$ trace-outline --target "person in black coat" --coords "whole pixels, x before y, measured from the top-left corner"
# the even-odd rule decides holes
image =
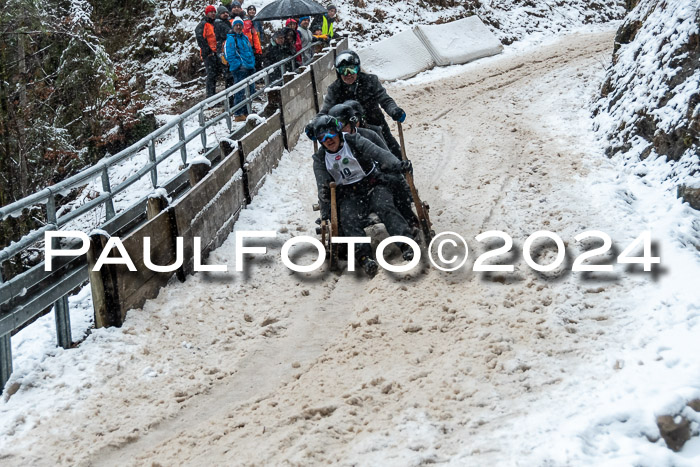
[[[224,49],[224,44],[227,38],[227,36],[231,31],[231,24],[229,18],[229,10],[224,6],[219,6],[217,9],[217,17],[214,22],[214,30],[217,46],[217,60],[221,61]],[[234,79],[227,66],[221,63],[221,70],[224,76],[225,82],[225,87],[228,88],[234,85]]]
[[[350,100],[355,100],[359,102],[365,111],[366,120],[368,124],[380,126],[382,130],[382,135],[390,150],[397,158],[401,159],[401,149],[399,144],[393,136],[380,107],[395,121],[401,122],[405,120],[406,114],[387,93],[376,75],[365,73],[360,70],[360,57],[353,51],[348,50],[340,53],[336,58],[335,64],[337,79],[329,87],[320,113],[327,114],[332,106]]]
[[[337,119],[342,124],[341,132],[349,134],[359,134],[384,150],[388,151],[388,148],[381,134],[381,129],[375,126],[376,130],[359,127],[359,117],[356,110],[349,103],[354,101],[347,101],[346,103],[333,106],[329,111],[329,115]],[[419,225],[418,220],[412,209],[412,194],[408,185],[403,175],[399,174],[386,174],[386,178],[395,200],[395,204],[399,211],[413,229]]]
[[[412,230],[397,208],[387,178],[387,174],[404,172],[411,169],[410,161],[398,161],[391,154],[357,133],[351,135],[342,133],[340,123],[334,118],[328,115],[318,115],[307,127],[307,136],[320,142],[321,146],[313,156],[313,168],[316,179],[322,219],[330,219],[330,201],[329,184],[332,180],[337,184],[336,193],[340,221],[344,235],[354,237],[364,237],[364,221],[371,211],[377,214],[391,236],[404,236],[412,239]],[[355,245],[355,257],[368,275],[374,275],[378,268],[376,263],[371,257],[371,248],[367,243]],[[409,261],[413,259],[413,249],[407,244],[402,244],[401,249],[405,260]]]
[[[287,45],[285,37],[287,28],[282,28],[273,34],[270,46],[266,50],[264,61],[264,66],[267,67],[285,59],[293,56],[294,54]],[[282,76],[279,69],[269,76],[273,80],[277,80]],[[291,71],[293,65],[291,60],[285,67],[286,71]]]

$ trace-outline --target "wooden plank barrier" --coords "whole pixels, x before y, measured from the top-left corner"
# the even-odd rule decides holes
[[[321,56],[312,62],[310,66],[316,95],[316,112],[320,111],[328,88],[336,79],[334,64],[335,57],[333,53],[326,53]]]
[[[144,225],[121,240],[122,244],[136,267],[136,271],[129,271],[127,265],[103,264],[99,272],[92,271],[107,242],[107,237],[100,235],[91,236],[91,247],[88,253],[88,260],[96,327],[121,326],[129,309],[142,307],[147,300],[157,297],[159,291],[169,280],[173,273],[169,272],[160,273],[151,270],[144,265],[143,245],[145,237],[150,237],[150,259],[153,264],[163,266],[172,264],[175,260],[175,245],[172,233],[172,223],[168,210],[164,210],[148,221]],[[117,249],[113,247],[108,257],[122,257]]]
[[[221,149],[226,155],[221,164],[207,174],[184,196],[173,203],[172,209],[176,226],[176,236],[183,237],[184,255],[183,275],[193,273],[194,260],[193,237],[200,237],[203,259],[227,237],[246,202],[242,168],[238,148],[234,148],[227,142],[222,142]]]
[[[278,110],[264,122],[239,140],[239,146],[243,159],[249,193],[251,197],[255,196],[264,182],[267,176],[277,165],[284,151],[284,144],[281,125],[281,112]]]
[[[311,70],[307,70],[297,76],[290,82],[281,88],[280,92],[282,116],[282,122],[284,130],[285,146],[287,150],[293,149],[308,122],[313,118],[316,113],[315,106],[315,99],[311,77]]]

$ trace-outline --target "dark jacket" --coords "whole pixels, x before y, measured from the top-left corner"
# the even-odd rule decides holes
[[[230,22],[217,18],[214,22],[214,30],[216,39],[217,47],[217,52],[222,54],[223,50],[223,45],[227,39],[227,35],[232,32],[232,30]]]
[[[376,75],[370,74],[360,71],[356,81],[353,85],[348,86],[338,77],[329,87],[320,113],[327,114],[334,105],[342,103],[348,100],[356,100],[361,104],[364,110],[367,123],[374,125],[381,125],[386,123],[384,116],[380,109],[380,105],[388,115],[393,118],[399,109],[393,99],[389,96]]]
[[[205,16],[195,29],[195,34],[200,51],[201,58],[205,59],[216,52],[216,37],[214,29],[214,21]]]
[[[278,45],[273,40],[270,46],[268,47],[263,59],[264,67],[270,66],[280,61],[293,56],[293,54],[286,45]],[[272,80],[278,80],[281,76],[279,69],[270,75]],[[287,71],[291,71],[292,63],[294,61],[290,61],[290,64],[284,69]]]
[[[370,171],[375,163],[379,170],[375,176],[380,176],[382,170],[391,171],[395,170],[399,161],[395,158],[391,152],[378,146],[368,139],[357,133],[353,134],[344,134],[346,143],[361,166],[366,173]],[[312,156],[314,173],[316,178],[321,216],[324,220],[330,218],[330,198],[329,183],[334,180],[326,168],[325,161],[326,149],[321,145],[318,151]],[[342,185],[337,188],[339,195],[342,195],[342,190],[348,187]]]
[[[368,139],[376,145],[385,150],[389,150],[387,145],[385,141],[381,135],[381,127],[376,127],[379,131],[372,129],[359,127],[361,128],[356,128],[357,133],[364,137]]]

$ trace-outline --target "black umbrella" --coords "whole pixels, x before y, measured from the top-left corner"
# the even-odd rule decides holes
[[[289,18],[294,17],[312,16],[327,13],[327,8],[312,0],[276,0],[263,8],[259,13],[255,15],[254,20],[260,21],[264,21]]]

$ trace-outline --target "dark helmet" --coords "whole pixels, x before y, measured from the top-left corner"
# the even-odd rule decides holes
[[[328,133],[336,135],[340,133],[342,126],[337,119],[329,115],[322,114],[315,117],[305,128],[306,135],[313,141],[320,140]]]
[[[357,53],[351,50],[345,50],[337,55],[335,62],[336,73],[339,77],[342,73],[342,70],[348,69],[354,67],[355,69],[355,73],[359,72],[361,64],[360,58]]]
[[[334,105],[329,111],[329,115],[336,118],[342,125],[350,124],[354,125],[358,120],[355,110],[349,106],[344,103]]]
[[[362,106],[358,101],[354,100],[346,100],[343,104],[352,108],[358,121],[360,121],[364,119],[364,110]]]

